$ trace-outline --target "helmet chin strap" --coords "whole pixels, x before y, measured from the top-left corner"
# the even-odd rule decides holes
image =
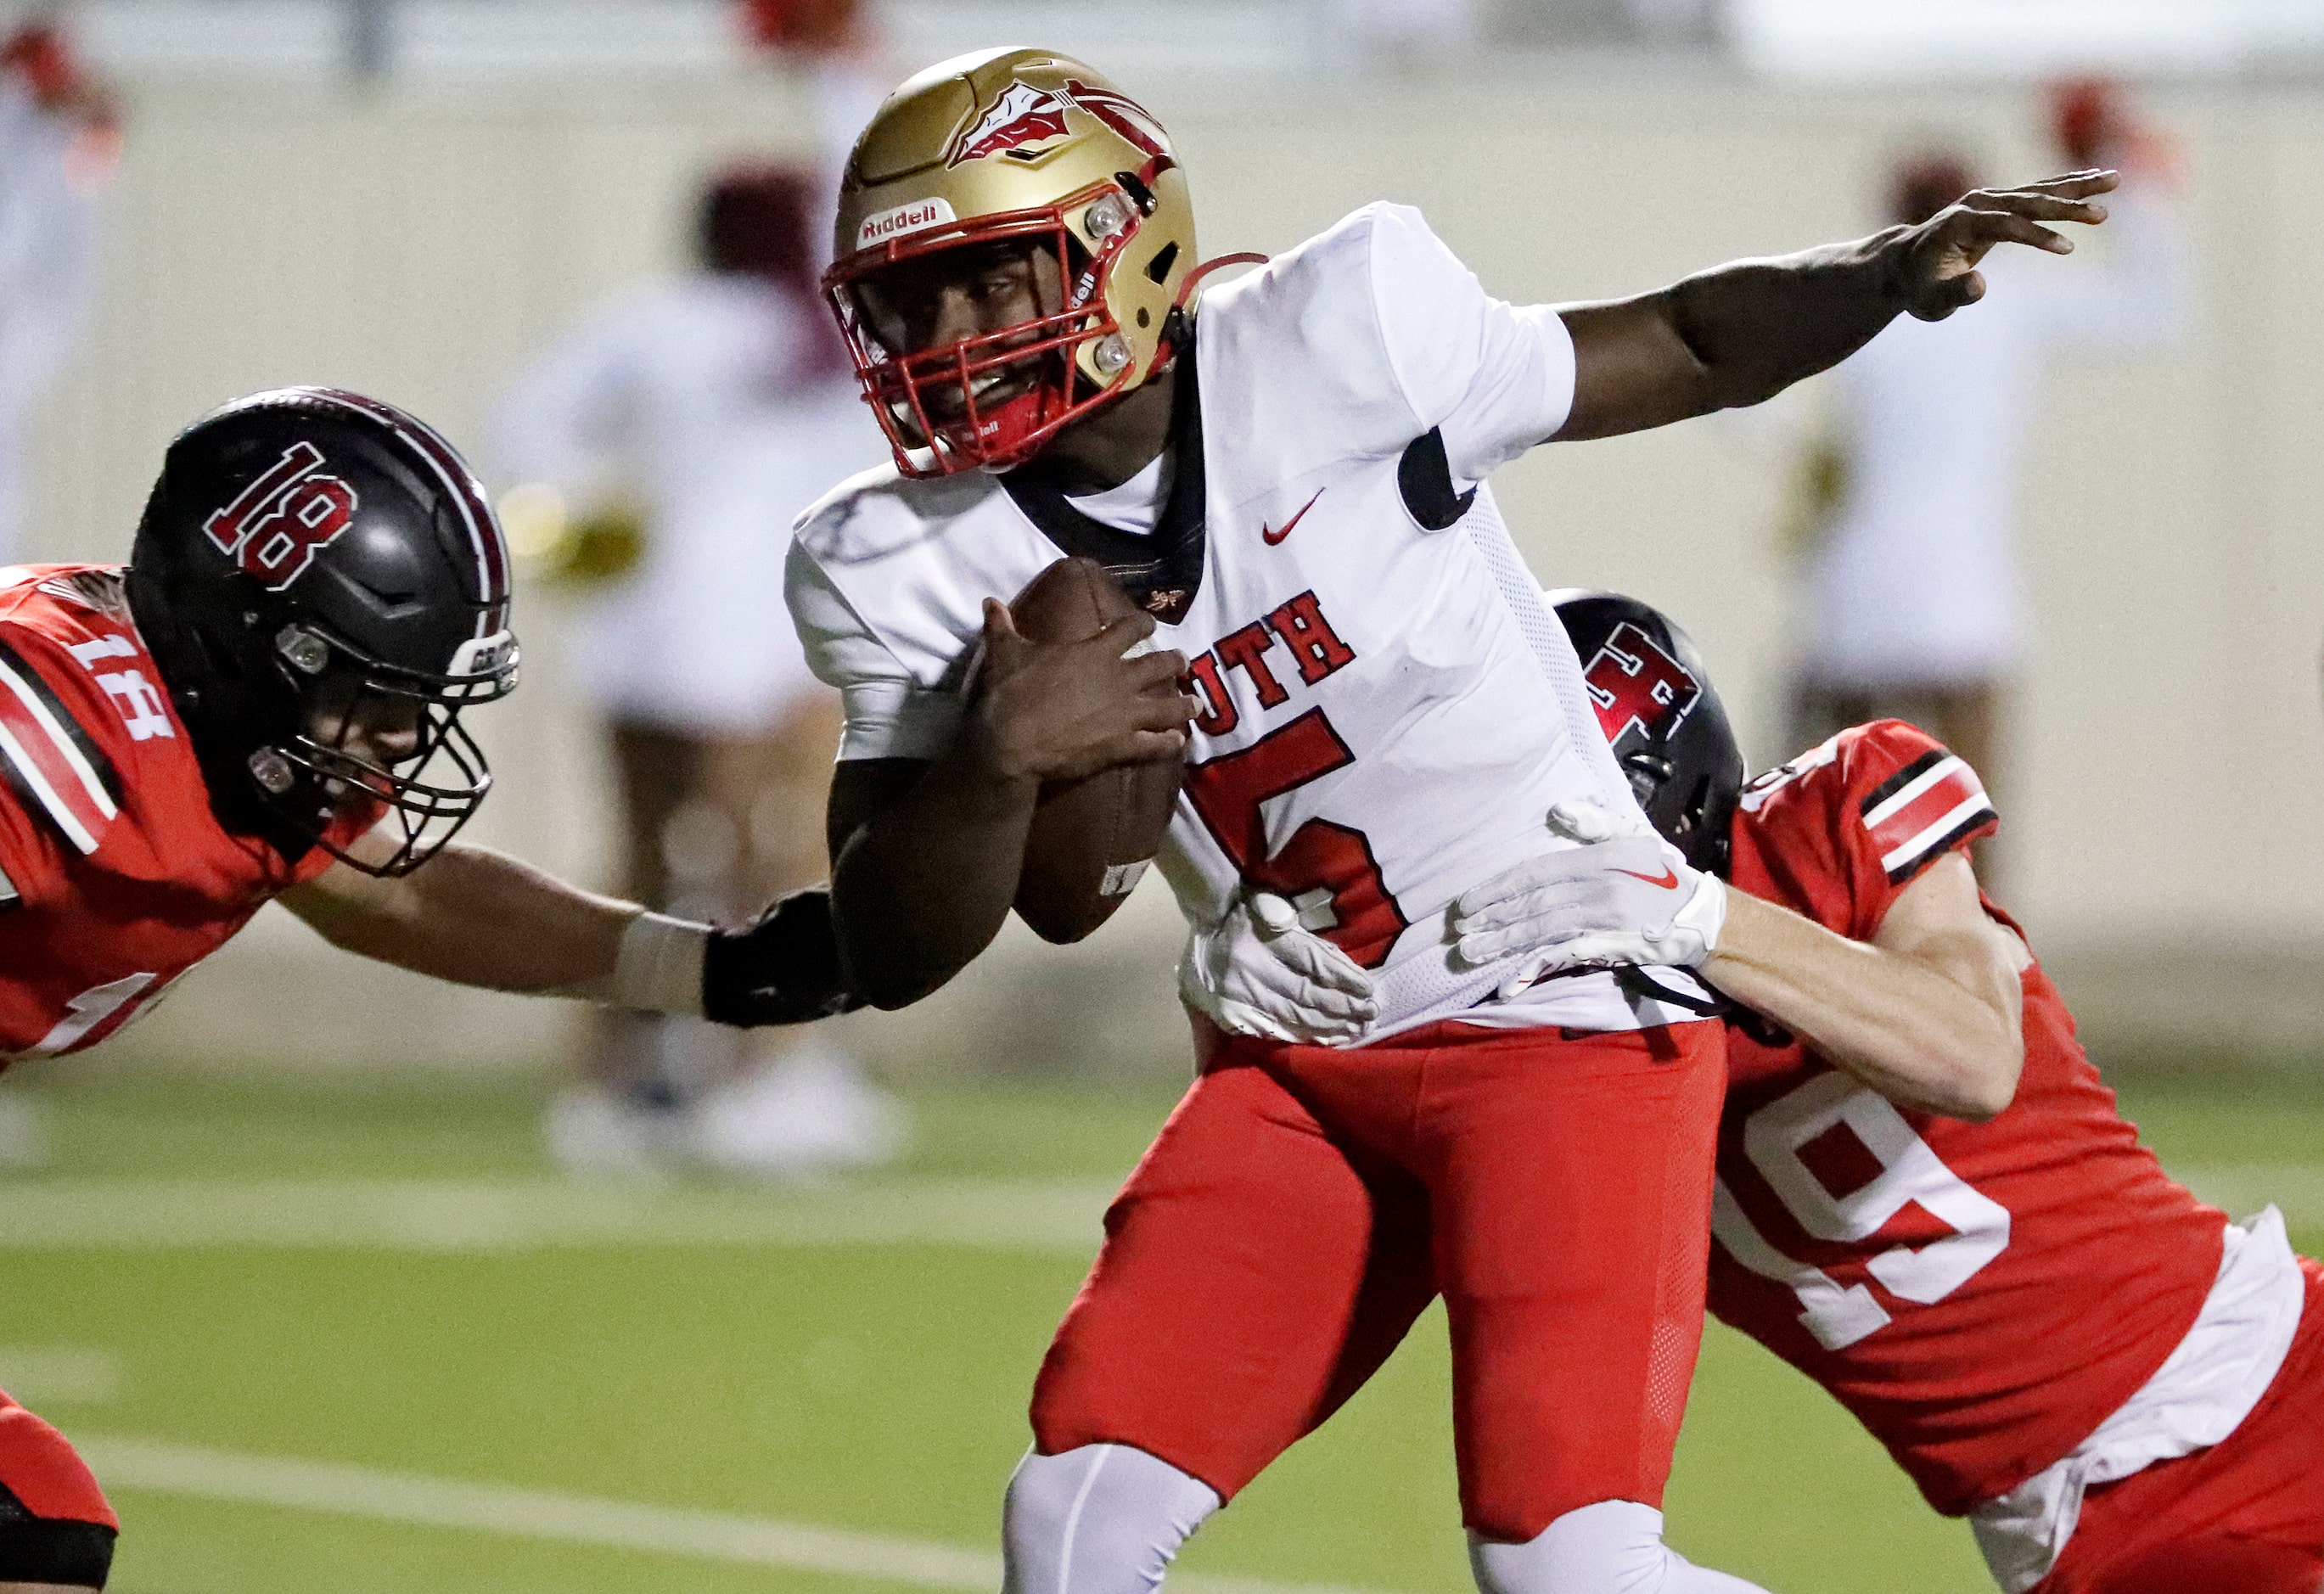
[[[1185,336],[1185,305],[1203,278],[1231,265],[1267,265],[1267,255],[1245,253],[1206,260],[1186,274],[1169,305],[1169,312],[1162,320],[1162,338],[1155,346],[1155,362],[1145,371],[1151,377],[1178,357],[1178,339]],[[1015,426],[1019,438],[1048,422],[1048,416],[1036,416],[1031,404],[1047,388],[1035,388],[1010,400],[1000,410],[1014,421],[1020,416],[1030,416]],[[1120,388],[1103,398],[1107,405],[1130,394],[1133,388]],[[987,465],[994,472],[1003,472],[1017,464],[1013,459],[1010,465]]]
[[[1184,311],[1198,284],[1206,277],[1223,268],[1240,264],[1262,265],[1267,264],[1270,257],[1262,253],[1240,252],[1215,257],[1193,268],[1182,281],[1165,321],[1166,334],[1160,345],[1153,368],[1160,368],[1176,353],[1176,335],[1172,329],[1182,329],[1188,324]]]

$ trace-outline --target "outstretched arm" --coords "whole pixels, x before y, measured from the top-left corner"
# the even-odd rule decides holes
[[[335,946],[410,970],[462,983],[516,992],[544,992],[611,977],[624,933],[643,910],[639,905],[580,890],[515,858],[479,847],[454,844],[407,877],[376,878],[342,862],[282,897],[282,903]],[[368,836],[355,847],[359,854],[372,843]]]
[[[1461,897],[1452,909],[1460,956],[1474,967],[1510,959],[1506,997],[1548,972],[1627,963],[1692,966],[1729,998],[1786,1027],[1841,1069],[1900,1105],[1975,1121],[1992,1118],[2013,1100],[2024,1056],[2021,974],[2033,960],[2022,943],[1986,915],[1969,861],[1956,852],[1935,861],[1895,897],[1872,942],[1857,942],[1691,868],[1651,834],[1591,834],[1592,815],[1568,806],[1552,811],[1552,827],[1586,844],[1530,859]]]
[[[1935,862],[1896,898],[1872,943],[1853,942],[1790,911],[1729,887],[1726,921],[1702,972],[1727,995],[1792,1030],[1839,1067],[1899,1105],[1978,1122],[1992,1118],[2013,1100],[2024,1058],[2021,974],[2031,960],[2022,943],[1985,915],[1969,861],[1956,852]]]
[[[1734,262],[1636,299],[1564,307],[1560,313],[1574,341],[1575,401],[1558,438],[1582,440],[1646,429],[1725,409],[1755,404],[1849,356],[1901,313],[1936,321],[1984,296],[1980,261],[1997,244],[2015,243],[2064,254],[2073,244],[2044,222],[2103,222],[2106,208],[2090,201],[2117,186],[2115,172],[2075,173],[2011,190],[1978,190],[1917,226],[1898,226],[1861,240],[1778,258]]]
[[[633,1009],[701,1016],[745,1027],[810,1021],[856,1005],[840,981],[826,895],[819,889],[786,898],[748,926],[723,930],[647,912],[638,905],[582,890],[516,859],[480,847],[451,846],[407,877],[377,878],[341,862],[282,898],[283,904],[334,944],[350,952],[454,982],[515,992],[574,997]]]

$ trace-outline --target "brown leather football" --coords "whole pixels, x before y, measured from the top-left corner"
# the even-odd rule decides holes
[[[1181,759],[1116,766],[1077,780],[1044,784],[1034,815],[1014,904],[1019,915],[1045,940],[1062,944],[1084,938],[1106,921],[1142,876],[1167,829],[1183,771]],[[1043,570],[1010,605],[1017,631],[1032,641],[1081,641],[1137,609],[1120,585],[1093,559],[1076,557],[1060,560]]]

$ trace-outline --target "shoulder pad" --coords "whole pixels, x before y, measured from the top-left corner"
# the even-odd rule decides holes
[[[908,480],[888,463],[847,479],[800,513],[794,524],[795,539],[816,559],[848,563],[897,552],[928,535],[933,529],[979,506],[1001,491],[996,477],[977,471],[949,477]]]
[[[1761,773],[1747,782],[1739,800],[1740,808],[1747,813],[1757,812],[1777,793],[1790,788],[1813,771],[1834,765],[1840,758],[1841,736],[1835,736],[1782,764]]]
[[[97,614],[117,623],[134,623],[127,597],[125,567],[91,567],[62,571],[39,581],[36,590],[43,595]]]
[[[1296,475],[1331,459],[1398,454],[1432,423],[1416,419],[1388,352],[1373,252],[1383,225],[1400,221],[1399,208],[1377,203],[1366,206],[1250,273],[1204,292],[1196,318],[1205,433],[1277,461],[1281,476]],[[1389,285],[1399,306],[1414,285]]]

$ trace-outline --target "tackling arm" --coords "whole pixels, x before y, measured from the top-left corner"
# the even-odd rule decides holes
[[[2113,172],[2084,172],[2006,191],[1978,190],[1920,226],[1895,227],[1865,239],[1778,258],[1730,263],[1641,298],[1566,307],[1560,313],[1574,340],[1575,400],[1559,438],[1582,439],[1637,431],[1729,408],[1755,404],[1849,356],[1903,311],[1932,321],[1981,298],[1986,286],[1978,263],[1998,243],[2018,243],[2064,254],[2073,244],[2043,222],[2100,223],[2107,211],[2089,200],[2117,185]]]
[[[380,879],[340,862],[281,900],[335,946],[424,974],[490,990],[578,998],[641,1009],[695,1015],[741,1027],[810,1022],[857,1005],[839,980],[826,892],[803,891],[780,900],[750,924],[728,930],[679,921],[573,887],[521,861],[483,848],[452,845],[409,876]]]
[[[1954,852],[1936,861],[1897,897],[1872,943],[1853,942],[1783,908],[1729,887],[1727,917],[1702,972],[1726,994],[1796,1033],[1837,1066],[1899,1105],[1978,1123],[1996,1116],[2013,1100],[2024,1059],[2021,973],[2032,962],[2022,943],[1985,915],[1968,860]]]
[[[513,858],[479,847],[454,845],[407,877],[378,879],[341,862],[281,898],[283,904],[335,945],[350,952],[460,983],[519,992],[543,992],[611,979],[624,933],[643,910],[638,905],[586,892]]]

